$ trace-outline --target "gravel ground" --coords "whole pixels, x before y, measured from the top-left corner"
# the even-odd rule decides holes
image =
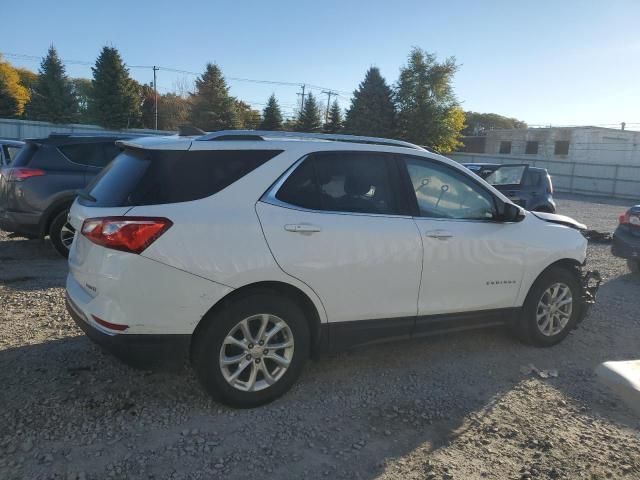
[[[403,479],[640,478],[640,420],[596,382],[593,370],[600,361],[639,357],[640,331],[636,302],[640,280],[627,273],[624,262],[610,256],[608,245],[592,245],[589,250],[590,265],[604,275],[599,301],[583,324],[560,345],[544,350],[520,345],[500,329],[462,333],[367,348],[310,362],[299,382],[289,394],[270,405],[252,410],[233,410],[209,400],[189,371],[176,374],[135,371],[100,351],[82,335],[65,312],[63,294],[66,265],[45,242],[9,238],[0,231],[0,440],[0,479],[204,478],[363,478]],[[571,215],[599,230],[611,231],[623,206],[616,202],[589,202],[574,196],[559,199],[559,212]],[[530,371],[531,363],[548,379]]]

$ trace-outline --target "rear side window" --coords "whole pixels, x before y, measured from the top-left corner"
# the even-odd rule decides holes
[[[276,194],[277,199],[289,204],[315,210],[323,210],[327,211],[382,214],[398,214],[396,195],[392,186],[392,172],[389,167],[390,160],[387,156],[374,153],[356,152],[331,152],[311,155],[294,171]]]
[[[280,153],[280,150],[241,150],[237,151],[223,150],[201,151],[130,151],[120,154],[96,179],[90,187],[90,193],[97,202],[81,199],[82,204],[96,206],[131,206],[175,203],[196,200],[215,194],[233,183]]]
[[[34,143],[28,142],[23,148],[19,150],[15,157],[12,158],[11,166],[16,167],[23,167],[28,166],[37,151],[38,151],[39,147],[38,145]]]
[[[66,157],[73,162],[79,164],[93,167],[104,168],[120,151],[113,141],[108,142],[90,143],[83,143],[64,145],[58,147]]]

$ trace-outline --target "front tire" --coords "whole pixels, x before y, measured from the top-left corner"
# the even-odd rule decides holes
[[[627,259],[627,264],[629,269],[631,273],[637,274],[640,273],[640,261],[639,259],[635,259],[631,258],[633,259]]]
[[[576,325],[580,313],[581,291],[577,276],[568,269],[560,267],[552,267],[546,271],[535,281],[528,294],[523,307],[522,313],[515,326],[517,336],[526,343],[540,347],[547,347],[555,345],[562,341]]]
[[[298,378],[309,355],[310,341],[308,324],[300,307],[292,301],[276,294],[256,293],[233,302],[209,318],[204,319],[207,323],[194,342],[193,361],[196,372],[202,384],[211,396],[230,406],[241,408],[250,408],[271,402],[288,391]]]
[[[48,232],[50,240],[53,246],[59,254],[66,258],[68,258],[71,245],[76,231],[73,228],[68,222],[69,209],[65,209],[57,214],[53,219]]]

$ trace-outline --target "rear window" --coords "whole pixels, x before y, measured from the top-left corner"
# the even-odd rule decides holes
[[[215,194],[233,183],[280,153],[282,150],[241,150],[237,151],[223,150],[197,151],[136,151],[130,150],[124,152],[105,168],[88,189],[95,202],[85,199],[80,200],[83,204],[102,207],[149,205],[183,202],[200,199]]]
[[[103,168],[121,151],[115,144],[113,140],[108,142],[83,143],[63,145],[59,147],[63,154],[70,160],[75,163],[99,168]]]
[[[36,151],[38,150],[39,146],[34,143],[28,142],[17,154],[12,160],[11,165],[13,167],[23,167],[28,166]]]

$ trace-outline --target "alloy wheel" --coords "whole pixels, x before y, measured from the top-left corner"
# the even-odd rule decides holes
[[[562,332],[570,320],[573,309],[573,299],[571,290],[568,285],[560,282],[553,284],[544,291],[538,303],[536,311],[536,320],[539,331],[546,336],[553,336]]]
[[[75,235],[75,230],[72,225],[67,221],[62,227],[60,231],[60,240],[63,246],[68,250],[70,249]]]
[[[224,378],[230,385],[239,390],[249,392],[264,390],[277,382],[287,371],[292,361],[294,350],[294,339],[291,329],[282,318],[269,314],[257,314],[246,318],[237,323],[226,336],[221,347],[219,357],[219,365]]]

